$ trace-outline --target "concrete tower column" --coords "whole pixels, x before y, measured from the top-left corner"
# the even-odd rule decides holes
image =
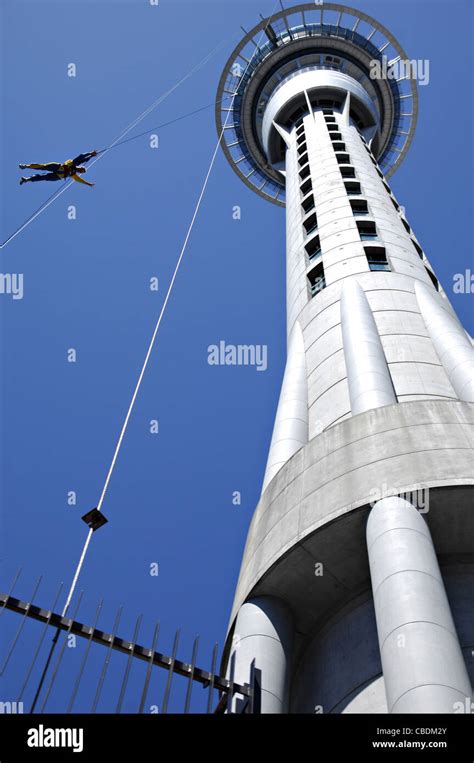
[[[254,659],[256,667],[261,670],[262,686],[261,712],[266,713],[283,713],[287,711],[288,704],[289,672],[293,643],[293,627],[292,616],[289,610],[278,598],[270,596],[260,596],[251,599],[243,604],[238,613],[232,643],[232,652],[235,662],[234,681],[244,684],[249,682],[249,666]]]
[[[375,321],[364,291],[356,281],[350,280],[343,284],[341,299],[341,318],[344,354],[347,373],[352,416],[380,406],[395,404],[397,401],[383,348]]]
[[[289,342],[286,365],[266,468],[262,493],[274,476],[293,454],[308,442],[308,421],[306,368],[304,344],[300,325],[296,321]]]
[[[390,713],[454,713],[457,701],[464,704],[472,692],[429,530],[423,518],[410,502],[397,497],[390,497],[377,502],[370,513],[367,526],[367,543],[378,635],[388,708]]]
[[[448,312],[448,308],[443,306],[441,300],[437,295],[422,284],[416,282],[415,291],[422,315],[437,353],[445,369],[449,379],[459,399],[469,402],[474,402],[474,349],[464,329],[455,316]]]

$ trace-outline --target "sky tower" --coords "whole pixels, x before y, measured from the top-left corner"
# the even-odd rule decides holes
[[[418,102],[414,67],[406,68],[408,56],[387,29],[366,14],[341,5],[307,3],[289,8],[263,20],[242,39],[227,62],[219,84],[216,117],[224,151],[234,171],[260,196],[286,209],[287,314],[287,360],[260,499],[250,527],[232,610],[224,662],[237,681],[247,682],[252,660],[262,670],[262,712],[455,713],[469,706],[474,669],[472,593],[474,582],[472,487],[474,481],[472,457],[473,348],[388,182],[409,148],[416,127]]]

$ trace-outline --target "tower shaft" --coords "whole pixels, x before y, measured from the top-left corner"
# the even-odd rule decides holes
[[[472,607],[467,595],[474,583],[472,496],[473,348],[387,180],[411,142],[416,114],[416,87],[402,93],[403,82],[372,79],[370,63],[380,61],[389,44],[403,54],[393,37],[370,17],[339,5],[327,4],[313,23],[311,6],[298,6],[278,15],[285,28],[269,20],[263,28],[270,42],[257,52],[255,67],[238,81],[232,131],[225,150],[236,172],[261,195],[286,206],[287,322],[287,360],[261,495],[251,523],[232,610],[227,647],[236,680],[247,681],[251,660],[262,670],[263,712],[454,712],[470,693],[474,667],[469,646],[474,638]],[[323,20],[328,11],[338,13],[335,24]],[[344,24],[343,14],[356,16],[356,24]],[[234,63],[248,39],[230,57]],[[235,144],[242,153],[238,159],[231,153]]]

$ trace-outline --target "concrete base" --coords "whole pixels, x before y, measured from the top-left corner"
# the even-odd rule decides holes
[[[348,419],[322,433],[297,452],[272,480],[257,506],[248,536],[230,624],[231,629],[240,606],[249,598],[260,595],[278,596],[291,610],[295,625],[290,712],[315,712],[315,706],[322,706],[324,712],[386,712],[372,598],[365,532],[371,506],[385,495],[425,489],[423,510],[442,571],[460,643],[472,679],[472,647],[474,643],[474,617],[471,582],[474,569],[474,534],[472,440],[473,406],[466,403],[437,400],[412,402],[375,409]],[[229,655],[230,637],[224,659]]]

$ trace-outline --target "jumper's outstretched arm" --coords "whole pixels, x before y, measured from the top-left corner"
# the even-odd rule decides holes
[[[83,179],[80,175],[76,174],[74,174],[70,177],[77,182],[84,184],[90,187],[94,187],[94,183],[91,183]]]

